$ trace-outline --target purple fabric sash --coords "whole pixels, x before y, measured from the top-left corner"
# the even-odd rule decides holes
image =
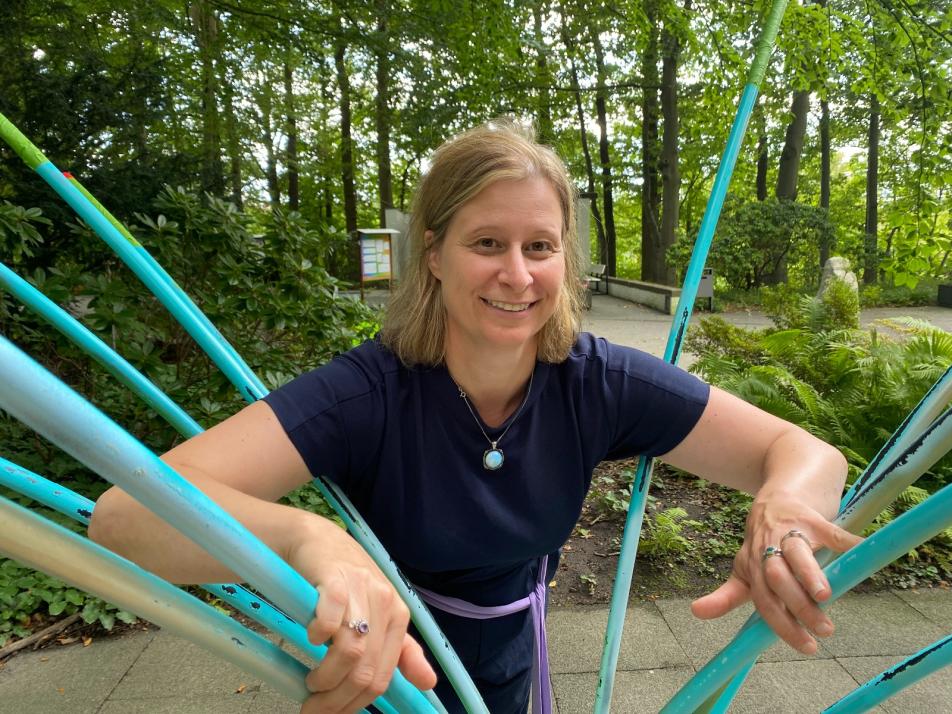
[[[473,619],[490,619],[530,609],[533,621],[534,637],[534,657],[532,667],[532,683],[531,690],[533,714],[552,714],[552,707],[545,621],[547,555],[541,559],[539,572],[534,590],[526,597],[506,605],[490,607],[478,606],[462,599],[444,596],[420,587],[415,587],[418,594],[428,604],[450,614]]]

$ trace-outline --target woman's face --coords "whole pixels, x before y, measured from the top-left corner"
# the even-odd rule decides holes
[[[491,184],[458,210],[449,223],[444,240],[428,256],[429,269],[440,282],[447,315],[447,346],[467,350],[488,347],[522,347],[535,344],[537,334],[555,311],[565,277],[565,262],[562,240],[562,212],[555,189],[545,178],[531,177],[526,179],[501,181]]]

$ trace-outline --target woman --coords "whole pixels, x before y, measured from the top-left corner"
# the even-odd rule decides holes
[[[554,575],[560,547],[577,521],[594,466],[603,459],[648,454],[705,478],[756,494],[745,540],[728,583],[692,605],[697,617],[717,617],[750,598],[782,639],[805,654],[817,651],[813,635],[829,635],[833,625],[816,605],[831,594],[811,549],[824,545],[841,552],[859,540],[827,521],[835,514],[847,470],[841,454],[804,432],[648,355],[579,333],[579,249],[574,231],[574,190],[561,160],[512,126],[495,124],[466,133],[438,149],[418,192],[409,230],[411,253],[407,274],[394,295],[381,336],[295,381],[162,457],[212,496],[317,586],[321,598],[308,634],[315,643],[334,638],[324,662],[307,679],[313,693],[302,712],[351,712],[365,706],[386,689],[396,665],[418,688],[433,688],[437,679],[420,645],[408,634],[408,611],[368,557],[346,534],[321,517],[272,503],[319,472],[340,483],[410,580],[420,588],[494,714],[525,712],[530,688],[533,613],[527,610],[491,619],[472,619],[473,613],[520,600]],[[235,576],[114,487],[98,501],[89,535],[173,582],[231,581]],[[452,690],[441,680],[436,690],[451,711],[461,710]],[[465,601],[463,615],[444,612],[447,597]],[[769,555],[783,541],[783,559]]]

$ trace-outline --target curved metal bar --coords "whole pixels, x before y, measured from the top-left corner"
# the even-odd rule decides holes
[[[787,0],[774,0],[764,24],[748,76],[718,169],[687,270],[678,307],[678,315],[672,325],[664,357],[671,364],[677,364],[696,296],[702,271],[708,255],[716,226],[759,89],[787,4]],[[653,461],[642,456],[638,463],[614,583],[594,707],[596,714],[609,713],[622,636]]]
[[[825,607],[864,578],[933,536],[952,523],[952,486],[947,486],[923,503],[908,511],[824,568],[834,596],[822,606]],[[744,627],[733,640],[685,685],[664,711],[693,711],[777,638],[757,614],[749,626]],[[944,456],[947,449],[941,448],[952,431],[952,417],[935,421],[919,445],[911,448],[899,458],[909,461],[911,469],[922,472]]]
[[[915,407],[908,414],[874,457],[842,498],[840,512],[852,505],[863,493],[876,484],[882,467],[894,459],[896,454],[901,452],[915,435],[922,432],[942,411],[952,399],[952,367],[950,367],[930,388]]]
[[[894,665],[862,685],[830,707],[824,710],[823,714],[859,714],[870,711],[879,704],[905,688],[936,672],[945,667],[952,665],[952,634],[924,648],[915,654]]]
[[[94,359],[151,407],[180,433],[188,437],[200,433],[203,428],[152,382],[145,377],[115,351],[73,317],[5,265],[0,262],[0,286],[8,291],[36,314],[50,324],[77,346]]]
[[[0,552],[30,567],[48,573],[149,620],[177,635],[185,637],[261,679],[294,701],[302,702],[310,695],[304,683],[307,668],[268,640],[164,581],[147,575],[142,569],[105,549],[5,499],[0,498]]]
[[[301,624],[311,620],[317,604],[317,591],[282,559],[197,488],[179,475],[126,432],[4,338],[0,338],[0,406],[111,482],[121,487],[133,497],[204,548],[210,554],[238,574]],[[397,671],[386,698],[409,711],[433,711],[429,701]]]
[[[230,343],[177,283],[139,242],[131,234],[126,227],[107,210],[72,174],[64,171],[64,176],[119,232],[137,251],[151,271],[164,281],[196,319],[211,333],[215,336],[224,350],[228,353],[241,369],[246,379],[263,395],[268,391],[264,385]]]
[[[240,584],[208,584],[200,586],[213,595],[227,601],[235,608],[295,645],[316,662],[321,662],[328,648],[322,645],[314,645],[308,639],[306,630],[287,615]],[[8,460],[0,457],[0,484],[29,497],[87,526],[94,509],[95,502]],[[379,698],[373,705],[384,712],[395,711],[384,698]],[[144,573],[150,578],[157,577],[149,573]]]

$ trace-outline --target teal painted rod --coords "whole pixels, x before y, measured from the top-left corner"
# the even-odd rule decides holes
[[[0,263],[0,285],[36,314],[50,324],[101,365],[151,407],[181,434],[188,437],[201,433],[203,428],[153,383],[146,378],[129,363],[77,320],[6,266]]]
[[[952,524],[952,487],[947,486],[920,506],[930,504],[928,508],[917,507],[907,512],[828,565],[824,570],[834,595],[821,606],[826,608],[839,596],[873,573]],[[756,658],[758,654],[775,641],[776,636],[758,614],[731,642],[689,681],[671,701],[664,712],[693,712],[708,698],[713,697],[723,685]],[[909,447],[896,461],[907,461],[909,469],[922,473],[947,453],[952,435],[952,408],[932,424],[926,434]]]
[[[686,273],[676,316],[670,331],[664,357],[670,364],[677,364],[697,293],[702,271],[712,244],[715,230],[751,115],[756,104],[759,88],[776,39],[788,0],[774,0],[763,27],[755,54],[713,185]],[[638,462],[613,588],[594,706],[595,714],[609,714],[631,586],[652,468],[653,460],[643,457]]]
[[[292,700],[302,702],[310,695],[305,684],[306,667],[265,638],[253,632],[175,587],[157,578],[151,577],[140,568],[105,549],[5,499],[0,498],[0,552],[32,568],[48,573],[155,623],[172,633],[188,639],[261,679]]]
[[[823,714],[860,714],[873,710],[877,705],[915,683],[952,664],[952,634],[939,640],[884,671],[859,687],[830,707],[824,710]]]
[[[191,312],[178,295],[163,279],[153,272],[141,254],[116,228],[50,161],[36,168],[37,172],[112,249],[134,272],[195,340],[247,400],[253,401],[264,395],[246,378],[245,369],[221,345],[217,337]]]

